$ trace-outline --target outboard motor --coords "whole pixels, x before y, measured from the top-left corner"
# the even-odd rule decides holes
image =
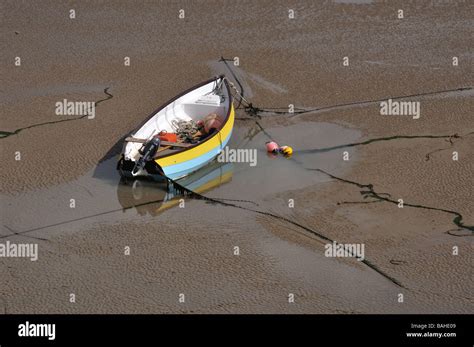
[[[136,163],[132,171],[132,175],[135,176],[137,175],[139,171],[145,167],[146,162],[153,159],[156,153],[160,146],[160,141],[159,137],[153,137],[150,141],[146,142],[139,151],[140,152],[141,156]]]

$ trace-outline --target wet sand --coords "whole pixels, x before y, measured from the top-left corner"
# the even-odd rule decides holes
[[[39,261],[0,257],[0,312],[12,313],[472,313],[472,231],[453,222],[460,213],[464,227],[474,226],[473,166],[474,128],[472,121],[474,106],[472,89],[455,90],[473,86],[469,74],[472,63],[472,21],[468,2],[419,1],[414,4],[390,2],[327,1],[295,4],[296,18],[289,21],[287,2],[192,3],[188,4],[77,4],[75,20],[67,19],[70,5],[44,2],[41,7],[7,1],[3,20],[1,118],[1,241],[39,243]],[[193,177],[190,183],[204,195],[234,203],[243,209],[186,198],[184,209],[175,202],[148,202],[166,197],[161,189],[146,184],[142,190],[121,184],[115,169],[117,142],[163,102],[193,85],[227,69],[219,57],[240,57],[240,67],[232,67],[244,88],[245,96],[259,108],[294,107],[318,110],[299,115],[262,114],[258,122],[276,141],[293,146],[296,154],[290,159],[268,157],[263,149],[267,137],[252,119],[237,120],[230,147],[259,150],[256,168],[241,162],[225,168],[221,165]],[[439,91],[448,91],[409,98],[421,103],[421,117],[415,121],[408,116],[381,116],[378,102],[356,103]],[[96,118],[72,120],[70,116],[56,116],[54,104],[65,99],[97,102]],[[328,239],[344,243],[365,243],[367,265],[352,258],[326,258],[323,251]],[[405,20],[396,19],[397,8],[404,8]],[[178,20],[178,9],[185,8],[186,19]],[[342,67],[343,56],[350,56],[350,67]],[[452,67],[452,56],[459,57],[460,66]],[[129,68],[122,64],[126,55],[132,59]],[[349,151],[350,161],[342,161],[343,151]],[[76,304],[69,303],[69,294],[76,293]],[[15,56],[21,56],[21,66],[14,67]],[[452,161],[452,151],[459,152],[459,161]],[[459,255],[452,256],[452,246],[459,246]],[[187,297],[184,304],[177,301],[181,292]],[[237,118],[248,118],[243,110],[237,111]],[[405,200],[402,210],[392,201]],[[295,303],[288,303],[289,292],[295,295]],[[77,201],[74,210],[69,207],[71,197]],[[288,199],[294,199],[295,208],[288,208]],[[404,303],[397,302],[399,293],[404,293]],[[235,245],[239,247],[240,255],[233,255]],[[130,247],[130,255],[124,255],[124,247]],[[14,160],[18,150],[22,160]]]

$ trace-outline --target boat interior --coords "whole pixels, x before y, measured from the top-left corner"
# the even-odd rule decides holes
[[[196,122],[201,121],[207,116],[213,114],[219,116],[222,121],[221,128],[225,124],[226,118],[230,104],[230,96],[224,82],[224,78],[220,77],[210,82],[190,91],[177,98],[148,119],[143,126],[126,139],[126,144],[124,152],[125,159],[135,161],[140,157],[139,151],[143,144],[153,137],[161,133],[174,133],[178,130],[176,125],[181,121],[187,122],[192,121]],[[179,137],[175,143],[164,141],[156,154],[155,158],[166,156],[196,145],[213,135],[198,132],[194,143],[187,142]]]

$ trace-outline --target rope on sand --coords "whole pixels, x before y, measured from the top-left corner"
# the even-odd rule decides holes
[[[218,199],[210,198],[199,193],[197,193],[187,188],[170,178],[164,176],[177,192],[181,193],[183,196],[187,196],[199,200],[203,200],[218,204],[229,207],[232,207],[267,216],[289,223],[302,229],[316,236],[320,239],[324,241],[340,245],[351,254],[351,250],[346,249],[346,245],[340,244],[324,235],[310,228],[288,218],[269,212],[257,210],[227,202]],[[396,285],[402,288],[405,288],[399,281],[384,272],[375,265],[366,259],[360,261]]]
[[[295,108],[293,112],[289,112],[288,107],[258,107],[247,101],[244,97],[244,90],[241,83],[227,62],[231,59],[226,59],[222,57],[219,61],[225,62],[224,63],[239,86],[240,87],[240,91],[236,89],[234,85],[229,80],[229,83],[239,96],[239,104],[236,109],[239,109],[243,100],[244,104],[244,110],[249,116],[253,117],[262,118],[262,114],[267,113],[281,115],[297,116],[302,114],[328,110],[352,106],[359,106],[367,104],[378,103],[391,99],[393,100],[427,96],[447,93],[474,90],[474,87],[470,86],[464,87],[419,93],[397,96],[393,96],[385,98],[365,100],[338,104],[327,106],[308,109],[299,108]]]

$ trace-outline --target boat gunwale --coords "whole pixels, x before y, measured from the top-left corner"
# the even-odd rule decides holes
[[[187,151],[197,147],[218,135],[227,123],[228,123],[232,109],[232,96],[228,82],[224,74],[222,74],[200,83],[182,92],[161,105],[155,110],[131,132],[129,136],[132,136],[139,130],[151,119],[158,113],[166,107],[178,99],[194,90],[219,79],[223,79],[223,81],[226,87],[229,99],[228,102],[228,108],[227,113],[222,124],[221,128],[213,134],[205,139],[182,150],[175,153],[171,153],[158,157],[154,159],[156,161],[172,156],[183,153]],[[122,153],[123,153],[127,144],[125,141]]]

